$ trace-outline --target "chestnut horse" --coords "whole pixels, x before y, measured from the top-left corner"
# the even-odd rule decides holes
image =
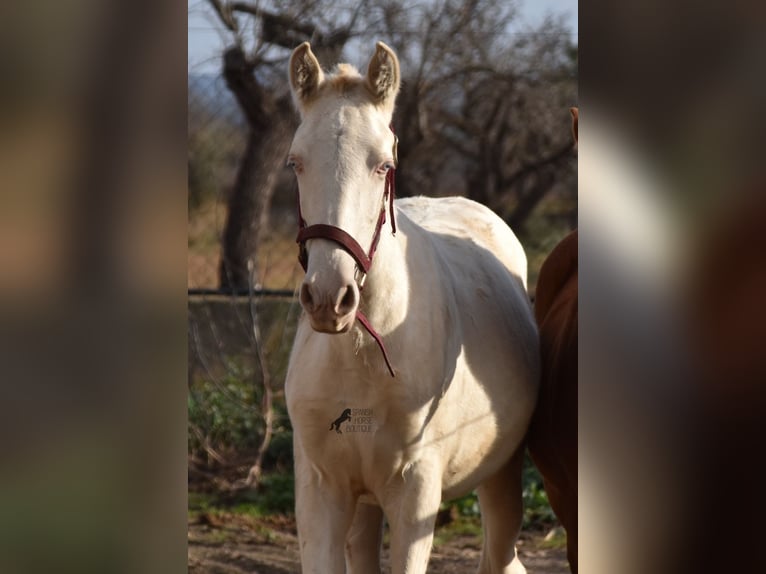
[[[567,556],[572,572],[577,573],[577,420],[578,374],[578,239],[576,228],[556,246],[543,263],[536,286],[535,315],[539,330],[542,373],[539,401],[529,430],[528,443],[531,458],[541,473],[551,506],[567,533]],[[577,146],[578,108],[572,108],[574,140]]]

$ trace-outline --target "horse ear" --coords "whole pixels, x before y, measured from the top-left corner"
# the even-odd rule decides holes
[[[377,42],[375,53],[369,63],[366,80],[366,84],[376,103],[387,105],[392,105],[398,92],[400,84],[400,75],[398,59],[392,49],[382,42]]]
[[[324,79],[324,75],[317,59],[311,50],[309,42],[304,42],[294,50],[290,58],[289,65],[289,80],[294,100],[299,110],[302,110],[307,103],[316,96],[319,88]]]
[[[575,147],[578,143],[578,125],[579,109],[576,107],[571,107],[570,112],[572,116],[572,131],[575,143]]]

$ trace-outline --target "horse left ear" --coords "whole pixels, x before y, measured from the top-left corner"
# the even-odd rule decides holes
[[[294,100],[298,109],[302,111],[309,102],[315,97],[324,78],[321,67],[316,57],[313,53],[308,42],[304,42],[294,50],[291,56],[289,64],[289,80]]]
[[[399,89],[400,83],[400,74],[398,58],[391,48],[382,42],[377,42],[376,46],[376,50],[368,66],[366,81],[367,87],[376,103],[384,105],[393,105],[394,101]]]

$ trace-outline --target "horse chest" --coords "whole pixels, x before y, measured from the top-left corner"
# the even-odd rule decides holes
[[[305,386],[288,393],[288,405],[296,439],[296,443],[315,468],[335,480],[358,484],[363,489],[376,490],[375,485],[387,484],[401,474],[404,468],[416,461],[426,459],[433,461],[444,469],[443,484],[444,489],[459,488],[467,481],[473,482],[471,469],[475,469],[481,459],[503,458],[498,422],[484,402],[461,400],[462,394],[457,387],[440,400],[418,397],[407,391],[414,382],[386,381],[386,392],[366,389],[364,383],[339,384],[337,388],[354,389],[347,392],[332,392],[320,386]]]
[[[392,422],[388,410],[376,404],[359,406],[353,402],[320,401],[294,405],[291,415],[293,422],[296,446],[324,480],[365,492],[375,492],[400,471],[407,459],[406,445],[401,426]]]
[[[406,444],[416,431],[417,425],[416,417],[406,415],[399,409],[376,396],[364,393],[329,393],[325,396],[318,397],[302,393],[288,400],[288,407],[295,432],[306,441],[306,447],[325,449],[339,443],[340,438],[348,439],[339,444],[351,443],[365,448],[370,448],[380,441]]]

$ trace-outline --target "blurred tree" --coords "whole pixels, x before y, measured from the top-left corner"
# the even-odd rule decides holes
[[[430,195],[461,194],[487,205],[504,218],[520,235],[534,210],[551,191],[561,196],[567,205],[566,226],[576,226],[576,163],[570,131],[569,107],[577,103],[577,49],[561,21],[548,17],[537,30],[520,30],[516,3],[503,0],[439,1],[414,9],[397,0],[382,0],[384,33],[401,56],[404,84],[395,119],[400,136],[401,167],[397,184],[403,195],[425,193]]]
[[[227,85],[234,95],[248,123],[248,136],[235,181],[228,198],[227,218],[222,237],[222,253],[219,279],[221,288],[245,289],[256,283],[254,259],[256,251],[259,231],[267,229],[270,203],[274,192],[274,181],[279,163],[286,154],[289,141],[285,135],[288,131],[289,117],[289,101],[285,96],[280,97],[267,90],[256,78],[254,72],[256,64],[248,59],[240,44],[228,48],[224,54],[224,75]]]
[[[209,0],[233,40],[224,55],[224,77],[248,120],[250,135],[228,203],[228,217],[223,238],[220,278],[222,287],[246,287],[254,282],[247,265],[254,257],[259,233],[268,228],[269,208],[297,117],[291,110],[285,69],[290,50],[307,39],[325,68],[343,60],[364,66],[375,40],[386,41],[400,57],[403,81],[394,122],[400,140],[397,194],[464,195],[486,204],[504,218],[524,240],[527,234],[554,231],[559,237],[576,225],[576,162],[570,132],[569,108],[577,103],[577,48],[561,21],[549,17],[536,29],[521,29],[516,2],[505,0],[434,0],[423,4],[396,0],[336,1],[324,0],[298,0],[287,5],[276,2],[247,3]]]

